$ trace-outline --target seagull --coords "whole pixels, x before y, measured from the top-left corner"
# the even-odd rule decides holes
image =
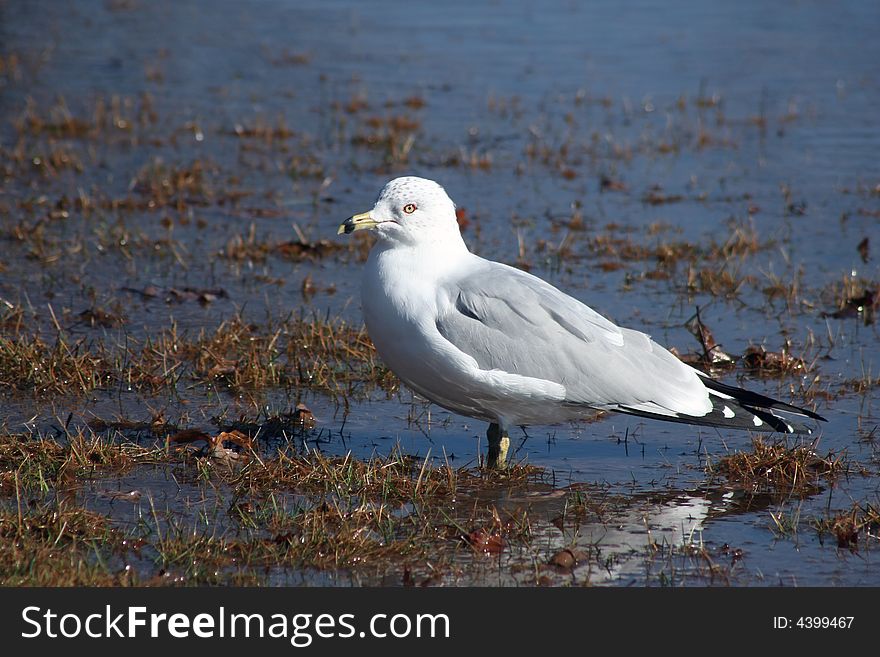
[[[382,360],[411,390],[452,412],[488,422],[488,466],[505,466],[511,427],[565,422],[592,415],[595,410],[610,411],[658,420],[706,426],[794,434],[811,434],[810,427],[789,419],[787,415],[825,421],[820,415],[748,390],[725,384],[686,364],[643,332],[618,326],[583,303],[530,273],[475,255],[468,250],[457,223],[454,203],[440,184],[424,178],[406,176],[390,180],[382,190],[372,210],[352,216],[339,226],[338,235],[370,229],[378,238],[370,252],[362,277],[362,308],[366,328]]]

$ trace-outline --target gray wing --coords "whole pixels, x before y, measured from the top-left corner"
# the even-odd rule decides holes
[[[442,336],[460,350],[474,358],[480,367],[548,380],[565,386],[567,402],[609,408],[624,406],[651,411],[703,415],[711,407],[706,390],[694,371],[643,333],[619,327],[580,302],[530,274],[498,263],[485,261],[466,277],[446,282],[441,291],[448,300],[436,323]]]

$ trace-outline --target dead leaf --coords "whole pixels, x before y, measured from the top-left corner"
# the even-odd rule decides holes
[[[324,239],[312,242],[301,239],[280,243],[274,246],[274,250],[281,256],[295,260],[299,260],[305,258],[316,259],[321,258],[342,248],[341,244]]]
[[[241,432],[234,430],[227,432],[222,432],[214,436],[197,429],[186,429],[168,437],[167,444],[169,448],[172,443],[187,444],[204,440],[205,444],[201,454],[226,462],[242,460],[247,460],[248,456],[235,451],[226,447],[224,443],[232,443],[247,450],[252,450],[253,442],[251,438]]]
[[[207,455],[219,461],[229,463],[240,461],[247,461],[249,457],[248,453],[240,453],[226,447],[224,443],[233,443],[244,449],[249,450],[253,450],[253,442],[251,438],[242,432],[236,430],[232,430],[227,432],[222,432],[211,439],[206,450]]]
[[[125,491],[111,490],[106,490],[99,493],[100,496],[114,501],[118,500],[123,501],[136,502],[140,500],[143,494],[138,490]]]
[[[122,325],[126,319],[120,315],[106,311],[98,307],[94,307],[85,310],[79,314],[79,319],[93,327],[98,326],[110,328]]]
[[[753,345],[748,348],[744,354],[742,360],[743,366],[754,373],[779,373],[803,371],[806,367],[805,362],[801,359],[792,356],[785,351],[773,352],[766,351],[763,347]]]
[[[652,205],[660,205],[680,202],[684,200],[684,196],[677,194],[665,194],[659,186],[653,186],[642,198],[642,202]]]
[[[301,403],[297,405],[294,414],[294,422],[304,429],[314,429],[317,423],[316,419],[308,407]]]
[[[246,449],[253,449],[253,442],[251,438],[245,434],[237,430],[223,431],[211,440],[214,446],[224,446],[224,443],[230,442]]]
[[[603,174],[600,178],[600,191],[626,191],[627,187],[625,183],[619,180],[613,179]]]
[[[483,528],[479,528],[471,532],[463,537],[464,541],[470,545],[475,551],[490,554],[497,554],[503,551],[506,543],[503,537],[499,534],[495,532],[491,532]]]
[[[220,462],[229,463],[244,459],[244,455],[233,450],[222,446],[223,445],[218,445],[206,453],[206,455]]]
[[[157,287],[153,285],[148,285],[143,290],[129,287],[124,287],[120,290],[127,292],[140,295],[145,298],[152,298],[156,297],[160,294],[161,290]]]
[[[426,105],[426,101],[423,97],[416,95],[412,95],[407,98],[403,101],[404,105],[412,109],[421,109]]]
[[[167,444],[178,443],[185,444],[200,441],[200,440],[205,441],[206,445],[211,445],[213,438],[207,433],[198,429],[185,429],[167,437]]]
[[[216,364],[208,371],[207,376],[209,378],[220,378],[232,376],[235,372],[235,362],[225,360]]]
[[[863,314],[865,326],[873,323],[875,309],[880,301],[880,297],[875,290],[865,290],[863,294],[857,297],[853,297],[846,300],[841,308],[835,311],[828,313],[823,312],[820,316],[840,319],[859,316]]]
[[[224,298],[228,296],[225,290],[219,288],[211,289],[186,287],[182,288],[169,288],[166,300],[166,302],[182,302],[195,300],[204,305],[212,302],[220,298]]]
[[[867,263],[870,257],[870,248],[869,239],[870,238],[866,237],[861,240],[857,246],[857,250],[863,262],[863,263]]]
[[[549,561],[550,564],[559,568],[569,570],[575,566],[580,562],[585,560],[588,555],[583,552],[569,549],[563,549],[553,555]]]
[[[228,293],[224,290],[219,288],[196,288],[190,287],[176,288],[172,287],[167,289],[164,294],[166,303],[180,303],[190,301],[197,301],[202,304],[208,304],[220,298],[224,298],[228,297]],[[162,290],[156,286],[150,285],[141,290],[129,287],[120,288],[124,291],[140,295],[145,298],[155,298],[162,294]]]
[[[699,368],[705,366],[704,360],[703,356],[694,352],[682,353],[674,347],[670,347],[669,351],[680,360],[686,364]]]
[[[688,329],[697,339],[700,343],[703,349],[703,360],[706,365],[713,366],[732,365],[736,360],[731,356],[723,351],[717,343],[710,329],[702,322],[698,308],[696,315],[685,325]]]

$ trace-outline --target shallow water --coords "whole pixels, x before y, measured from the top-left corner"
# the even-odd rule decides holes
[[[664,344],[691,352],[697,345],[683,325],[697,307],[724,349],[737,355],[752,343],[778,351],[786,338],[816,366],[807,377],[753,378],[735,370],[744,385],[798,404],[803,382],[817,375],[830,396],[818,399],[820,452],[844,453],[865,471],[803,501],[789,500],[777,510],[804,518],[878,499],[876,428],[880,355],[876,324],[821,316],[836,309],[831,287],[849,277],[878,285],[877,255],[862,260],[856,246],[866,237],[879,250],[880,54],[880,6],[873,2],[693,3],[669,2],[489,2],[400,7],[390,2],[213,3],[161,2],[0,2],[0,55],[15,54],[19,65],[0,74],[0,138],[6,154],[21,146],[32,166],[9,165],[0,194],[0,298],[33,311],[34,328],[52,331],[49,303],[75,337],[143,337],[175,320],[184,331],[214,325],[238,311],[252,321],[304,310],[360,322],[357,259],[348,254],[295,262],[277,257],[233,261],[217,256],[233,236],[253,233],[266,242],[294,239],[295,226],[311,240],[335,240],[336,225],[348,215],[368,209],[387,178],[412,172],[439,180],[471,220],[464,236],[475,253],[528,267],[622,324],[647,331]],[[880,584],[870,551],[850,556],[804,528],[795,538],[774,533],[768,509],[724,510],[699,492],[706,461],[748,446],[750,436],[611,416],[594,423],[528,429],[528,437],[515,435],[516,457],[553,470],[559,483],[599,483],[628,494],[669,493],[673,502],[640,504],[600,541],[619,554],[645,544],[643,517],[674,544],[698,528],[701,542],[714,549],[726,544],[745,550],[731,581],[744,584]],[[388,453],[398,442],[407,453],[476,464],[486,427],[411,398],[373,393],[345,408],[322,394],[268,390],[257,403],[277,413],[305,401],[320,422],[311,444],[329,453]],[[157,398],[120,388],[79,397],[46,399],[7,393],[2,420],[9,430],[58,428],[72,412],[74,426],[96,416],[147,420],[156,408],[180,424],[210,425],[214,416],[253,411],[254,400],[188,390],[176,398]],[[590,245],[597,235],[628,237],[648,247],[667,241],[722,245],[731,234],[730,223],[754,228],[763,248],[731,263],[737,274],[754,276],[734,298],[686,289],[687,264],[656,278],[654,259],[629,260],[609,271]],[[56,199],[88,193],[109,198],[138,197],[137,179],[159,160],[168,167],[203,162],[209,195],[179,215],[168,209],[77,213],[44,224],[51,258],[36,256],[9,234],[14,225],[41,223]],[[44,139],[15,130],[30,98],[38,109],[52,106],[60,95],[75,116],[90,116],[99,97],[134,98],[125,116],[134,116],[142,93],[149,94],[156,119],[133,129],[109,129],[98,139],[59,139],[80,159],[83,169],[59,166],[51,176],[40,167],[48,152]],[[357,141],[371,133],[368,117],[394,114],[419,122],[404,158]],[[222,288],[228,295],[209,304],[171,303],[126,292],[148,286]],[[129,321],[123,329],[91,328],[71,320],[95,301],[119,304]],[[235,130],[282,121],[294,136],[270,141],[238,137]],[[621,558],[623,566],[594,581],[615,584],[652,581]],[[777,278],[802,290],[793,307],[762,292]],[[843,381],[872,381],[862,393],[840,392]],[[300,292],[307,276],[318,285],[313,297]],[[683,529],[680,498],[694,519]],[[68,250],[79,239],[86,249]]]

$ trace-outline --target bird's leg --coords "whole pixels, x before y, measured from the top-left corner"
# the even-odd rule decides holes
[[[510,444],[510,440],[506,430],[503,430],[498,423],[491,423],[487,431],[488,447],[487,464],[489,468],[504,468],[506,464],[506,459]]]

